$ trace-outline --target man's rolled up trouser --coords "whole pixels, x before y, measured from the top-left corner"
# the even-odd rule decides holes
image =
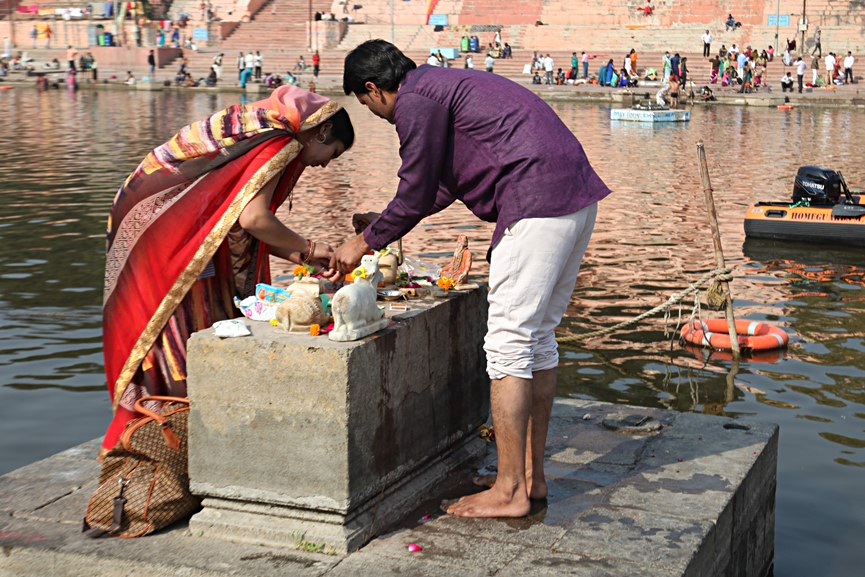
[[[488,329],[484,346],[487,358],[487,372],[492,380],[510,376],[531,379],[533,372],[554,368],[558,365],[558,354],[554,331],[562,319],[573,292],[581,263],[590,239],[597,213],[597,204],[593,204],[577,212],[559,217],[525,218],[510,226],[492,252],[489,279],[490,290],[488,296],[489,310]]]

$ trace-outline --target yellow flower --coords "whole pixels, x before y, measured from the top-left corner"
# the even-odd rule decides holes
[[[319,336],[320,334],[320,325],[318,324],[314,324],[310,326],[310,334],[313,336]]]
[[[269,323],[273,326],[276,327],[278,326],[278,322],[277,319],[273,318],[275,319],[270,319]]]
[[[353,278],[367,278],[368,274],[366,270],[363,266],[358,267],[352,271]]]
[[[447,291],[454,287],[454,280],[448,277],[440,277],[437,282],[437,286],[441,288],[446,291]]]

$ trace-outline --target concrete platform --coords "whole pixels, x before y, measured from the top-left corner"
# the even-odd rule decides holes
[[[489,386],[483,344],[487,321],[486,287],[450,292],[446,298],[427,296],[410,300],[406,312],[385,310],[389,326],[359,341],[344,342],[286,332],[267,323],[250,323],[251,337],[219,339],[210,328],[191,336],[187,352],[188,392],[192,408],[189,421],[189,471],[191,492],[203,498],[203,510],[192,518],[189,528],[204,535],[276,546],[318,542],[324,551],[342,554],[358,549],[414,508],[417,494],[427,494],[454,471],[462,470],[486,450],[476,432],[489,416]]]
[[[83,513],[97,476],[97,439],[0,477],[0,577],[178,576],[351,576],[368,575],[467,576],[484,575],[628,577],[647,574],[656,577],[764,577],[771,566],[774,549],[774,514],[778,426],[717,417],[559,398],[554,407],[547,458],[549,501],[536,503],[528,518],[475,520],[442,516],[436,507],[441,494],[417,495],[417,509],[399,526],[350,555],[327,555],[249,544],[240,544],[198,536],[183,524],[141,539],[86,539],[80,532]],[[451,497],[470,491],[470,469],[449,478],[437,491]],[[483,466],[493,467],[494,450],[490,444]],[[422,552],[407,552],[409,542],[423,546]]]

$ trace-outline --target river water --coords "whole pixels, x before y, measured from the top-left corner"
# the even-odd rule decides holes
[[[860,143],[865,139],[865,115],[856,110],[785,110],[718,107],[694,109],[690,123],[662,126],[610,122],[608,106],[553,102],[553,107],[580,139],[597,171],[615,192],[602,203],[598,224],[561,333],[586,332],[623,321],[659,304],[715,266],[694,143],[704,140],[727,261],[736,268],[732,289],[738,318],[769,321],[789,332],[790,346],[784,353],[741,364],[732,389],[726,384],[731,361],[688,350],[665,336],[665,320],[660,316],[588,344],[562,348],[559,396],[753,418],[780,424],[775,577],[846,577],[860,573],[865,561],[865,383],[865,261],[862,249],[744,241],[744,210],[755,200],[787,200],[798,165],[813,164],[842,170],[853,188],[865,183]],[[238,95],[83,91],[77,94],[15,90],[0,92],[0,115],[5,135],[0,171],[0,474],[102,434],[111,413],[103,377],[100,335],[105,218],[116,188],[150,149],[168,139],[177,128],[236,101]],[[326,169],[308,169],[295,189],[293,213],[281,216],[303,234],[337,244],[349,235],[352,212],[382,209],[395,188],[399,143],[391,126],[371,115],[351,99],[342,99],[352,115],[358,135],[356,147]],[[476,256],[475,273],[486,272],[483,256],[493,230],[463,208],[453,207],[427,220],[405,238],[405,251],[412,257],[440,263],[451,253],[457,234],[467,234]]]

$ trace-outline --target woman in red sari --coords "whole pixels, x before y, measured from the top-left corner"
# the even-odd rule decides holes
[[[334,249],[299,235],[282,224],[273,213],[287,200],[291,209],[291,192],[305,166],[325,166],[353,145],[354,133],[347,113],[334,102],[294,86],[282,86],[265,99],[248,105],[235,105],[180,130],[171,140],[151,151],[118,191],[109,216],[103,314],[103,341],[107,382],[115,413],[102,445],[102,454],[115,445],[126,423],[139,416],[133,409],[135,401],[145,395],[186,396],[186,342],[192,332],[209,327],[216,321],[239,316],[232,299],[251,295],[257,282],[270,282],[269,254],[295,262],[326,266]]]

